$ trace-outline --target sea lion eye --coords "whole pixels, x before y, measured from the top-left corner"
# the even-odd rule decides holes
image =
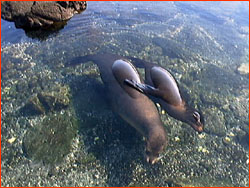
[[[198,112],[195,112],[194,111],[193,116],[197,122],[200,122],[200,114]]]

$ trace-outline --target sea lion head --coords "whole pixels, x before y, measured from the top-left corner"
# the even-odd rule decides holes
[[[156,137],[150,138],[147,142],[145,154],[146,161],[151,164],[154,164],[159,161],[160,158],[161,160],[160,153],[162,153],[167,143],[165,133],[164,134],[164,135]]]
[[[187,120],[186,120],[189,125],[191,125],[192,128],[199,133],[203,132],[204,128],[204,120],[203,115],[199,112],[195,110],[190,110],[192,111],[188,111],[187,114]]]

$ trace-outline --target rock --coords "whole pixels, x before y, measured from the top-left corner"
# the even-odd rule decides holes
[[[248,63],[244,63],[240,65],[237,69],[237,71],[241,74],[249,74],[249,64]]]
[[[70,101],[67,95],[65,95],[59,92],[51,92],[53,93],[46,92],[42,92],[37,95],[40,101],[46,109],[47,111],[54,110],[60,110],[68,106]]]
[[[21,108],[21,112],[26,115],[36,115],[43,114],[50,111],[58,111],[65,108],[69,105],[70,101],[69,96],[69,88],[65,86],[55,85],[52,89],[51,91],[41,92],[36,94],[28,99],[27,103],[25,104],[23,108]]]
[[[23,108],[21,108],[21,112],[26,115],[34,115],[43,114],[45,113],[45,109],[37,96],[38,95],[33,95],[35,96],[30,97]]]
[[[32,29],[47,28],[61,22],[65,22],[70,19],[73,15],[82,11],[86,9],[86,1],[76,1],[72,2],[64,1],[66,2],[58,1],[53,2],[44,1],[40,2],[36,1],[26,1],[16,2],[6,1],[1,3],[1,17],[6,20],[10,21],[14,21],[17,28]]]
[[[16,138],[14,137],[11,138],[7,140],[10,144],[11,144],[15,142]]]
[[[206,117],[206,121],[205,132],[212,135],[216,135],[221,137],[225,136],[227,131],[225,121],[224,115],[218,108],[214,107],[210,108],[206,108],[208,109],[204,110],[204,116]]]
[[[245,131],[239,128],[237,128],[235,132],[236,134],[236,141],[241,144],[241,145],[247,147],[248,149],[249,145],[249,130]]]
[[[222,140],[225,145],[229,145],[232,144],[232,139],[229,137],[227,136],[222,139]]]
[[[64,157],[70,152],[72,140],[76,135],[78,128],[77,120],[75,118],[71,113],[65,113],[63,114],[49,114],[44,120],[33,127],[30,128],[25,135],[23,142],[23,150],[25,155],[29,158],[33,160],[38,162],[42,162],[45,164],[51,164],[58,163],[62,162]]]

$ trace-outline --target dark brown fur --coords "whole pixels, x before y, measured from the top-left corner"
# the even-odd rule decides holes
[[[198,132],[202,132],[204,128],[204,119],[201,113],[186,104],[181,95],[178,84],[173,75],[170,74],[167,70],[160,66],[156,64],[146,62],[140,59],[134,58],[129,58],[133,64],[139,67],[143,67],[145,70],[145,84],[136,83],[132,79],[126,83],[135,89],[155,98],[152,99],[161,105],[162,108],[167,111],[168,114],[176,119],[189,124],[192,128]]]
[[[166,137],[166,133],[162,123],[158,112],[154,104],[147,96],[140,92],[124,84],[124,80],[127,78],[131,79],[140,80],[139,76],[135,68],[122,57],[121,56],[106,54],[101,54],[97,55],[90,55],[79,58],[74,61],[71,65],[75,64],[79,64],[87,61],[91,61],[98,65],[100,72],[102,80],[106,87],[108,95],[113,111],[117,113],[127,122],[132,126],[146,138],[146,153],[147,161],[153,164],[157,161],[159,155],[163,150],[166,145],[167,140]],[[123,60],[118,64],[113,65],[118,60]]]

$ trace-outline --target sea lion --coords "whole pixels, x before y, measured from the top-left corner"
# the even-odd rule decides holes
[[[146,160],[152,164],[153,164],[159,160],[159,154],[163,151],[165,147],[167,142],[165,129],[164,128],[157,109],[152,101],[144,94],[131,87],[124,83],[124,80],[127,79],[133,80],[138,83],[142,84],[140,77],[136,69],[129,61],[124,58],[120,56],[107,54],[98,54],[96,55],[88,55],[83,57],[77,58],[72,61],[70,65],[74,65],[90,61],[94,62],[98,66],[101,76],[103,82],[107,91],[108,97],[112,108],[114,112],[119,114],[121,118],[128,122],[132,126],[146,138]]]
[[[159,103],[164,110],[171,116],[178,120],[179,120],[188,124],[196,131],[200,133],[204,130],[204,119],[202,113],[195,109],[187,105],[187,104],[183,98],[180,93],[178,84],[176,80],[172,74],[162,67],[156,64],[147,62],[143,60],[137,58],[131,57],[124,57],[112,54],[102,54],[106,57],[126,60],[133,64],[136,67],[140,68],[144,68],[145,72],[145,84],[141,83],[137,83],[131,79],[126,79],[125,82],[127,85],[139,91],[148,95],[152,98],[155,103]],[[83,57],[77,57],[72,63],[82,62]],[[99,57],[103,56],[100,53]]]
[[[136,66],[145,68],[145,80],[146,84],[140,83],[134,80],[128,79],[125,80],[125,83],[130,86],[141,92],[154,97],[154,101],[159,103],[164,110],[166,110],[169,115],[177,119],[190,125],[196,131],[200,133],[204,130],[204,119],[201,113],[195,109],[187,105],[187,104],[183,99],[180,93],[179,87],[176,80],[172,74],[168,71],[162,67],[156,64],[146,62],[140,59],[130,57],[131,62]]]

